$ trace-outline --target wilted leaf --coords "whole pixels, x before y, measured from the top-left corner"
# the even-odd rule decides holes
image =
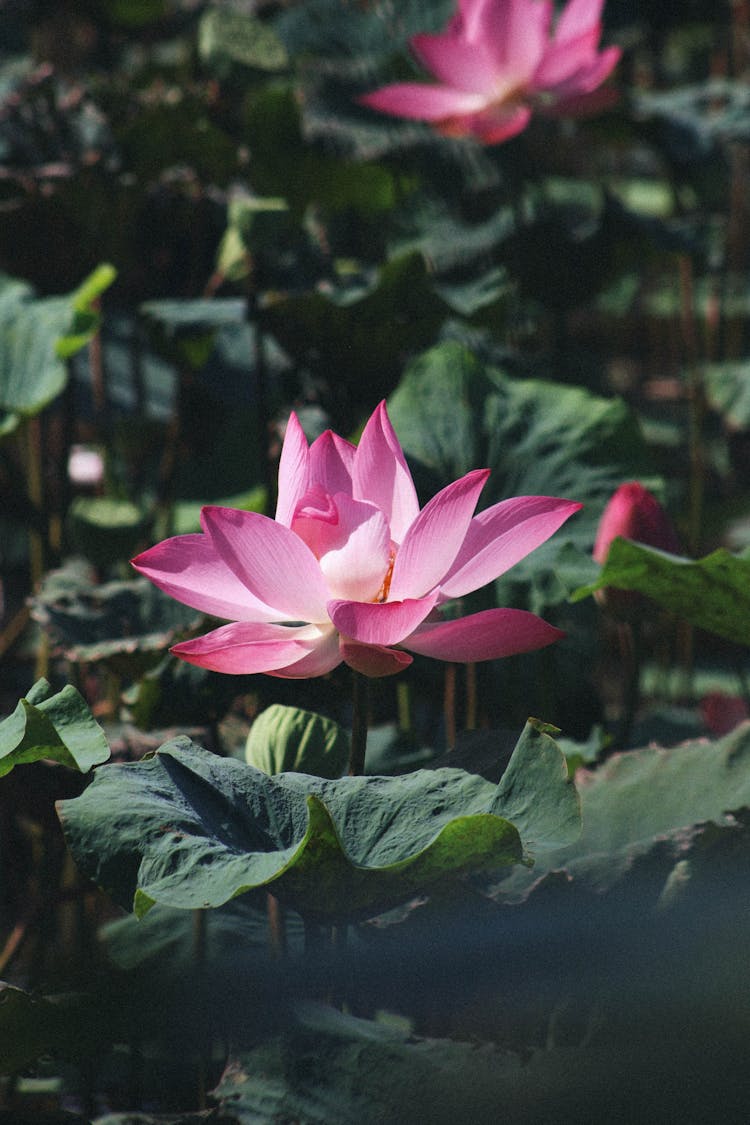
[[[181,738],[165,745],[152,760],[97,771],[94,782],[79,799],[60,803],[60,814],[72,852],[82,870],[123,905],[143,916],[155,902],[188,909],[218,906],[244,891],[270,884],[277,896],[311,919],[330,920],[367,916],[405,899],[426,887],[471,870],[503,867],[531,857],[538,848],[559,847],[578,833],[578,802],[559,749],[539,725],[527,725],[510,765],[498,787],[460,770],[419,771],[402,777],[351,777],[329,780],[291,773],[271,777],[237,761],[217,758]]]
[[[84,772],[109,759],[110,751],[103,731],[94,718],[81,694],[71,684],[54,694],[48,681],[41,679],[35,683],[26,696],[20,700],[14,712],[0,723],[0,777],[11,771],[15,765],[49,759]]]
[[[324,379],[348,385],[359,401],[372,405],[395,384],[405,356],[431,343],[452,309],[435,293],[423,257],[418,253],[409,253],[384,265],[371,289],[363,295],[343,295],[340,300],[317,291],[274,301],[264,311],[265,322],[286,351],[301,363],[308,364]]]
[[[199,620],[199,614],[157,590],[148,580],[116,581],[97,585],[89,567],[78,560],[69,560],[66,566],[48,573],[33,601],[33,615],[49,632],[54,642],[62,646],[68,659],[92,661],[115,656],[143,655],[150,663],[174,641],[177,633],[184,631]]]

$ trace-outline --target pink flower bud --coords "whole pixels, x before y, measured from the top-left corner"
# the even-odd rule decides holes
[[[615,492],[605,508],[599,523],[593,551],[593,558],[602,565],[606,562],[611,543],[615,538],[620,537],[674,554],[681,554],[680,543],[671,521],[665,510],[656,498],[637,481],[623,483]],[[643,604],[643,598],[635,592],[606,588],[595,592],[598,602],[618,617],[630,618],[639,613]]]

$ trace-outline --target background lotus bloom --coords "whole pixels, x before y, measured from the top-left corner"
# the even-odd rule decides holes
[[[681,554],[681,548],[679,540],[671,520],[659,501],[638,482],[627,482],[618,487],[606,506],[599,523],[593,551],[593,558],[602,565],[606,562],[611,543],[618,536],[674,554]],[[627,617],[640,610],[643,604],[643,596],[631,591],[606,588],[595,592],[595,596],[600,603],[618,616]]]
[[[400,83],[383,88],[359,99],[366,106],[395,116],[431,122],[444,135],[472,135],[489,144],[508,140],[526,127],[534,110],[548,114],[580,113],[600,107],[610,99],[603,92],[595,93],[617,64],[621,53],[615,46],[598,53],[603,0],[569,0],[550,34],[553,11],[552,0],[458,0],[458,11],[441,34],[419,34],[409,42],[418,61],[438,79],[440,84]]]
[[[680,554],[680,543],[669,516],[656,498],[638,482],[627,482],[618,487],[606,506],[598,526],[592,557],[601,564],[605,563],[613,538],[621,537],[674,554]]]
[[[529,612],[494,608],[456,620],[441,621],[437,607],[495,579],[545,540],[582,505],[545,496],[507,499],[474,516],[474,509],[489,471],[475,470],[443,489],[421,510],[403,453],[382,403],[369,419],[357,448],[328,430],[309,447],[296,415],[290,417],[281,454],[276,518],[214,506],[202,509],[203,533],[179,536],[160,543],[133,560],[135,568],[176,599],[205,613],[233,620],[202,637],[175,645],[173,651],[185,660],[219,672],[272,674],[284,677],[309,677],[327,673],[343,661],[369,677],[394,674],[413,662],[408,650],[447,661],[474,662],[538,649],[561,637],[561,632]]]

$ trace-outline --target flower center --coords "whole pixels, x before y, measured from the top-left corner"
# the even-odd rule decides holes
[[[390,549],[388,568],[381,587],[373,601],[376,603],[382,603],[387,601],[390,589],[396,553],[395,549]]]

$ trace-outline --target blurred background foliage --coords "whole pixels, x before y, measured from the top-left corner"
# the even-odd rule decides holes
[[[382,117],[357,105],[357,96],[390,78],[417,73],[407,50],[410,35],[443,26],[450,3],[308,0],[304,3],[180,0],[4,3],[0,90],[0,289],[3,431],[0,464],[5,655],[10,656],[9,695],[29,681],[18,615],[46,572],[74,554],[86,558],[99,581],[125,579],[127,556],[162,535],[196,529],[201,502],[212,501],[272,510],[276,460],[288,411],[296,408],[311,438],[328,425],[352,437],[378,399],[387,396],[424,495],[472,465],[494,469],[484,504],[521,491],[566,494],[586,502],[583,516],[484,596],[544,612],[570,633],[546,672],[520,676],[547,685],[540,697],[513,703],[515,689],[486,692],[503,703],[487,718],[514,722],[535,707],[583,737],[604,712],[595,680],[596,645],[592,605],[569,606],[568,593],[589,579],[588,558],[599,513],[617,482],[637,475],[672,509],[689,553],[744,545],[750,469],[747,352],[748,15],[743,4],[607,4],[604,38],[623,47],[616,104],[597,118],[534,121],[522,135],[494,149],[436,135],[425,125]],[[54,633],[46,583],[38,598],[48,658],[86,646]],[[98,479],[75,481],[73,450],[101,457]],[[64,322],[77,298],[88,337]],[[33,346],[18,346],[22,324],[38,326]],[[582,693],[569,672],[581,661],[587,672]]]
[[[687,554],[697,559],[722,546],[738,556],[750,545],[750,8],[741,0],[607,0],[603,38],[624,50],[614,81],[620,98],[599,117],[534,121],[515,139],[494,149],[436,135],[425,125],[381,117],[357,105],[358,94],[418,72],[406,46],[413,33],[441,28],[453,6],[440,0],[0,0],[0,708],[18,727],[0,803],[0,976],[9,964],[24,982],[90,979],[92,933],[109,911],[68,872],[51,802],[84,786],[58,765],[71,757],[64,738],[48,733],[63,683],[75,684],[103,724],[115,759],[142,758],[178,727],[217,752],[244,757],[248,730],[267,705],[292,703],[348,724],[349,683],[343,670],[309,682],[211,675],[172,659],[168,645],[207,624],[129,573],[128,557],[166,535],[195,531],[205,501],[273,512],[276,466],[289,410],[296,410],[310,439],[329,426],[355,440],[371,408],[385,396],[423,499],[472,467],[492,469],[482,505],[525,492],[568,496],[586,507],[547,544],[460,610],[499,604],[533,609],[567,631],[558,647],[464,672],[417,659],[405,675],[373,685],[372,770],[399,773],[456,745],[450,764],[497,769],[498,751],[531,713],[563,727],[570,770],[610,753],[622,718],[627,632],[572,592],[597,578],[590,556],[600,512],[620,481],[639,478],[670,508]],[[716,802],[682,808],[680,792],[719,793],[724,807],[747,753],[745,735],[707,759],[697,741],[688,754],[645,751],[591,774],[583,803],[593,810],[596,863],[582,882],[548,873],[510,927],[505,912],[467,888],[458,915],[489,924],[454,986],[464,997],[473,955],[487,973],[485,935],[493,935],[494,1037],[540,1048],[555,1018],[563,1043],[588,1035],[590,978],[610,968],[625,1039],[642,1035],[637,1008],[650,972],[670,991],[643,951],[641,875],[657,900],[676,898],[677,914],[646,926],[657,952],[682,941],[684,978],[693,987],[694,952],[717,940],[724,972],[703,982],[709,1001],[736,999],[738,871],[747,858],[748,818],[684,829],[718,814]],[[183,969],[202,948],[190,916],[155,911],[135,938],[132,918],[109,929],[109,954],[120,968],[146,972],[137,991],[132,976],[107,977],[107,1005],[50,1012],[19,989],[0,992],[20,1066],[51,1046],[97,1055],[92,1039],[124,1038],[166,1105],[173,1076],[139,1055],[138,1038],[167,1034],[143,1021],[156,973],[177,966],[171,996],[180,1012],[198,1010]],[[723,734],[749,710],[745,648],[653,610],[644,625],[643,698],[629,745]],[[466,929],[435,947],[435,907],[426,903],[361,938],[371,967],[372,1004],[410,1005],[421,1032],[468,1037],[489,1035],[479,1006],[467,1001],[438,1018],[426,1003]],[[266,901],[243,899],[211,917],[211,1012],[271,1034],[280,972],[266,951]],[[603,839],[623,791],[647,796],[664,778],[663,801],[623,839]],[[242,981],[261,998],[257,1015],[227,1005],[248,925],[253,935]],[[359,1041],[356,1024],[320,1028],[308,1013],[293,1035]],[[43,730],[58,764],[25,761],[29,729]],[[553,983],[540,1001],[525,973],[530,943]],[[318,996],[331,966],[319,963],[312,987],[298,961],[289,990]],[[383,1000],[383,979],[395,939],[411,952]],[[205,1047],[189,1017],[179,1024],[192,1064]],[[680,1038],[655,1015],[647,1048]],[[413,1047],[382,1031],[389,1066]],[[114,1105],[122,1076],[109,1058],[102,1080]],[[273,1096],[289,1115],[303,1112],[282,1084]],[[560,988],[574,997],[561,1016],[547,1000]],[[21,708],[16,703],[42,675],[51,682]],[[289,949],[301,947],[299,919],[288,919]],[[507,1012],[513,992],[533,1033]],[[722,924],[702,922],[709,891]],[[747,1007],[734,1020],[746,1044]],[[632,948],[643,973],[633,991]],[[552,903],[556,940],[544,930]],[[602,895],[601,872],[617,877]],[[694,882],[680,882],[687,857]],[[166,1001],[161,1014],[175,1043]]]

